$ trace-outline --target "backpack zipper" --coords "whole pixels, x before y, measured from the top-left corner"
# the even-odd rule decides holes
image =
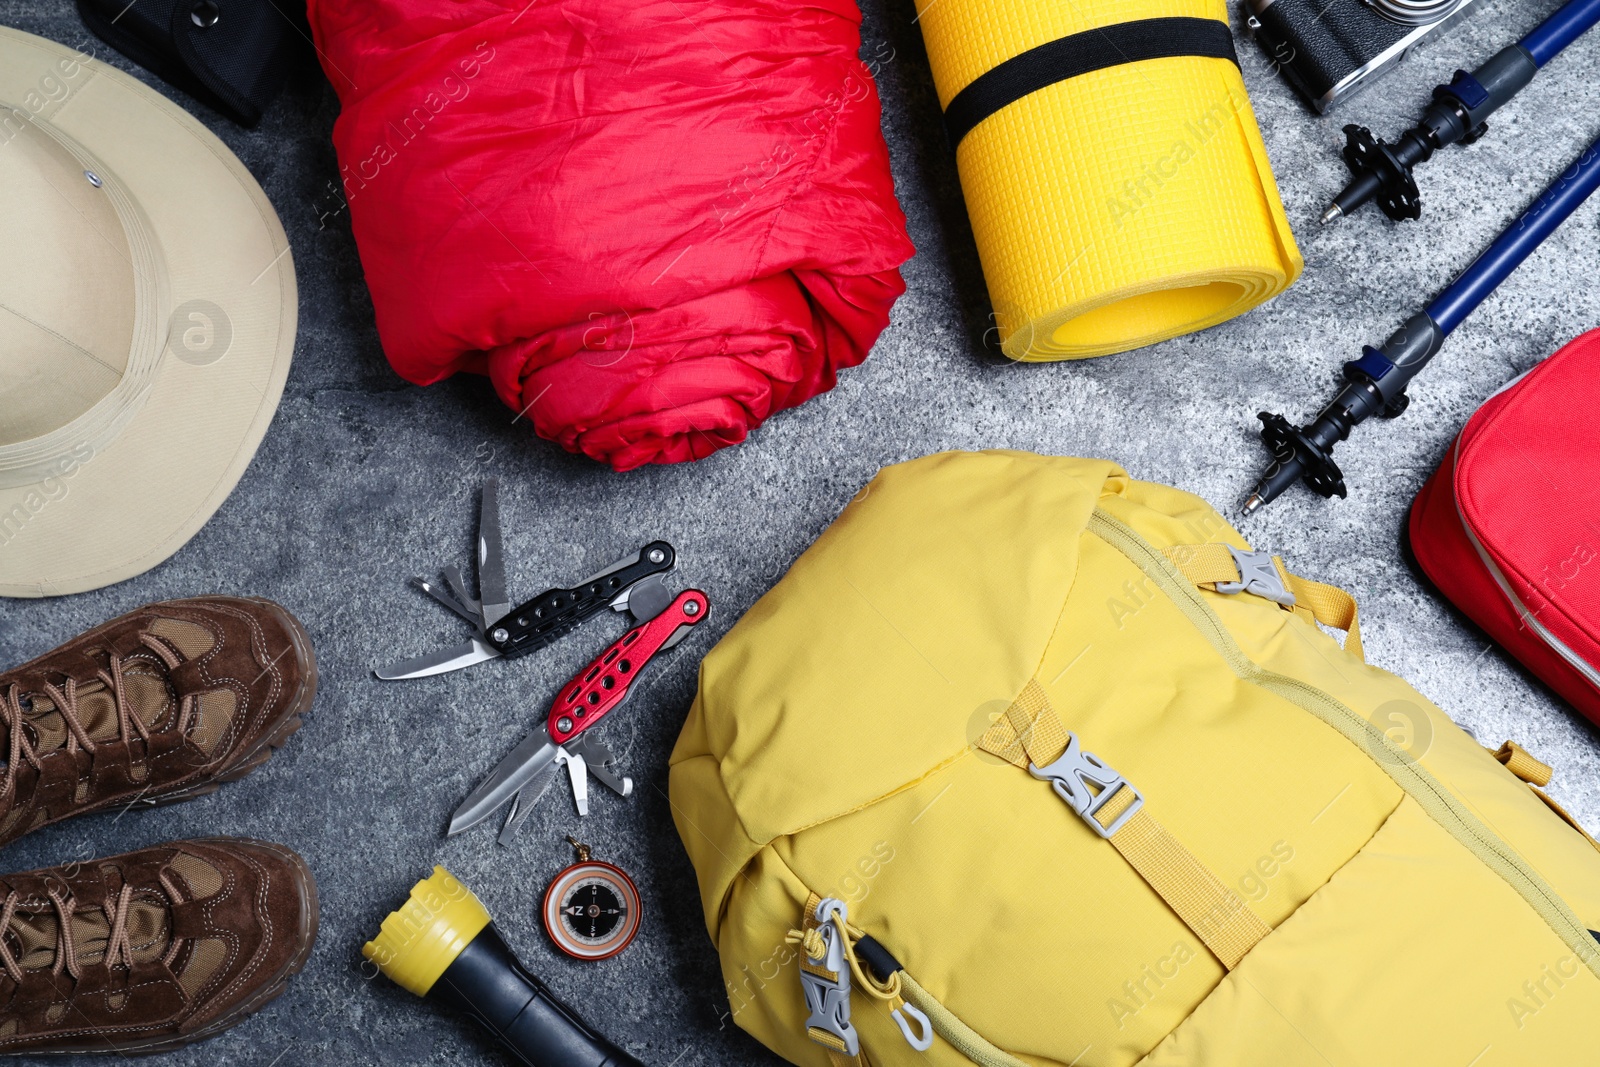
[[[1023,1062],[1000,1049],[984,1038],[946,1008],[903,969],[899,971],[904,998],[928,1017],[936,1033],[954,1048],[980,1067],[1028,1067]]]
[[[1087,530],[1124,555],[1155,582],[1186,617],[1204,635],[1238,677],[1278,695],[1319,718],[1372,755],[1374,745],[1394,753],[1395,759],[1374,761],[1447,832],[1511,885],[1596,975],[1600,977],[1600,947],[1560,896],[1508,846],[1421,766],[1407,759],[1389,738],[1351,708],[1324,691],[1299,680],[1263,668],[1246,657],[1215,613],[1206,605],[1198,590],[1180,575],[1156,548],[1119,520],[1097,507],[1090,518]]]
[[[897,975],[899,996],[920,1014],[921,1020],[950,1045],[980,1067],[1028,1067],[1023,1062],[994,1045],[966,1024],[916,981],[887,949],[869,935],[863,935],[856,943],[856,947],[876,978],[887,982]],[[915,1041],[905,1022],[897,1016],[896,1021],[907,1040],[917,1051],[925,1051],[931,1043],[931,1035],[920,1043]]]

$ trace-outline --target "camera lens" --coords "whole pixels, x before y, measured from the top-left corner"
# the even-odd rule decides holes
[[[1468,0],[1364,0],[1386,18],[1401,24],[1419,26],[1434,23],[1450,15]]]

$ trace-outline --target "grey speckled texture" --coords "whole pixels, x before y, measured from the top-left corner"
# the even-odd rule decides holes
[[[317,77],[302,76],[253,132],[194,108],[244,160],[277,206],[292,243],[302,296],[300,339],[282,410],[240,488],[185,550],[144,577],[91,595],[0,606],[0,664],[24,660],[91,625],[146,601],[211,591],[273,596],[305,620],[319,652],[324,689],[305,729],[263,770],[201,802],[121,818],[97,817],[54,827],[9,848],[3,864],[14,870],[196,834],[248,834],[283,841],[305,854],[322,883],[322,941],[306,972],[261,1016],[210,1043],[164,1058],[175,1064],[451,1064],[504,1062],[477,1034],[362,973],[358,946],[431,864],[442,861],[482,895],[528,963],[648,1063],[684,1066],[773,1062],[755,1042],[722,1022],[727,1003],[664,792],[667,754],[691,699],[697,658],[783,571],[880,465],[942,449],[996,446],[1116,458],[1138,477],[1172,483],[1231,507],[1244,494],[1263,457],[1250,429],[1260,407],[1305,417],[1330,396],[1339,363],[1392,330],[1568,163],[1594,133],[1600,36],[1579,43],[1497,120],[1487,141],[1434,162],[1423,179],[1433,228],[1395,229],[1374,212],[1324,231],[1313,220],[1343,179],[1340,126],[1356,119],[1389,136],[1415,115],[1432,84],[1516,38],[1553,4],[1481,0],[1478,13],[1339,115],[1317,119],[1301,108],[1252,46],[1241,43],[1245,74],[1308,266],[1300,284],[1270,305],[1227,325],[1142,352],[1072,365],[1007,367],[981,345],[989,309],[909,0],[867,0],[865,53],[881,59],[886,132],[917,255],[904,271],[910,287],[870,360],[824,397],[775,419],[746,443],[699,463],[617,475],[531,438],[478,378],[415,389],[384,364],[348,227],[319,227],[318,208],[336,171],[329,136],[337,101]],[[571,856],[561,836],[581,829],[554,792],[516,849],[496,849],[486,831],[442,841],[445,816],[617,623],[598,623],[535,658],[399,686],[370,680],[371,665],[463,636],[459,625],[404,588],[404,578],[468,556],[476,485],[489,473],[502,477],[513,596],[533,594],[659,535],[680,547],[683,579],[711,592],[716,616],[668,664],[611,734],[640,787],[629,802],[601,794],[580,833],[638,879],[649,909],[645,930],[627,954],[597,966],[564,961],[542,936],[533,909],[544,884]],[[1341,451],[1353,499],[1328,504],[1297,490],[1246,528],[1255,542],[1286,549],[1300,573],[1340,580],[1360,597],[1371,660],[1404,676],[1485,739],[1518,738],[1560,769],[1552,791],[1590,825],[1600,825],[1600,756],[1595,734],[1414,578],[1397,545],[1405,509],[1462,421],[1491,391],[1600,320],[1595,206],[1589,206],[1449,342],[1399,423],[1367,426]],[[86,37],[67,0],[0,0],[0,22],[71,43]]]

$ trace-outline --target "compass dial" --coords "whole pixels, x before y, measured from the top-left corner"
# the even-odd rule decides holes
[[[636,887],[625,873],[611,865],[595,861],[585,861],[561,871],[547,890],[543,906],[543,920],[547,931],[561,951],[580,959],[603,959],[620,952],[637,934],[640,918],[640,899]]]

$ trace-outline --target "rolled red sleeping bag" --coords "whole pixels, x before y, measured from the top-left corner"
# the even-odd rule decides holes
[[[905,286],[897,269],[913,252],[893,190],[875,86],[859,57],[859,13],[852,0],[784,4],[765,0],[460,0],[310,0],[309,9],[321,60],[344,105],[333,132],[351,219],[386,356],[402,377],[426,385],[463,370],[489,374],[500,397],[547,438],[625,471],[646,463],[691,460],[740,441],[766,417],[833,387],[838,370],[862,362]]]
[[[1407,533],[1419,565],[1442,593],[1536,675],[1588,717],[1600,723],[1600,440],[1591,429],[1600,397],[1600,330],[1577,338],[1487,401],[1469,420],[1412,505]]]

